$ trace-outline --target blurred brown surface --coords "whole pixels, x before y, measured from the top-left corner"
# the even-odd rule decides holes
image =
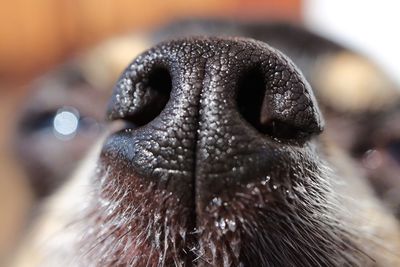
[[[77,50],[90,45],[113,34],[136,30],[141,30],[179,17],[220,17],[231,18],[274,19],[272,18],[298,20],[300,16],[300,0],[175,0],[151,0],[143,1],[121,0],[89,0],[81,1],[59,0],[16,0],[10,1],[2,0],[0,11],[0,34],[1,38],[0,47],[0,80],[10,82],[22,79],[26,80],[72,54]]]
[[[23,231],[31,204],[31,199],[30,192],[22,172],[18,167],[18,162],[13,159],[11,148],[10,135],[12,134],[15,115],[18,104],[22,96],[22,90],[15,88],[12,91],[0,90],[0,154],[0,266],[6,266],[4,262],[7,257],[11,254],[12,248],[17,242],[19,237],[19,233]]]
[[[250,18],[260,20],[283,19],[295,21],[300,20],[300,0],[150,0],[144,1],[122,0],[11,0],[0,0],[0,136],[0,266],[4,265],[5,260],[10,254],[19,237],[23,232],[32,202],[28,188],[23,178],[23,174],[10,154],[11,146],[10,142],[16,115],[19,109],[19,104],[24,97],[26,85],[33,78],[49,69],[77,52],[113,35],[131,31],[145,31],[150,28],[175,19],[194,17],[220,17],[233,20]]]

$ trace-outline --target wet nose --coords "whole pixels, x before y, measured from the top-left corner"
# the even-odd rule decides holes
[[[131,172],[145,181],[150,181],[156,184],[159,189],[168,190],[178,195],[183,201],[194,202],[199,213],[216,196],[230,193],[235,188],[244,186],[259,178],[273,173],[285,158],[285,153],[310,145],[310,139],[322,130],[322,119],[310,87],[299,71],[288,58],[273,48],[264,43],[249,39],[227,38],[191,38],[171,41],[157,45],[141,55],[127,68],[117,83],[109,108],[108,115],[111,120],[125,120],[127,126],[107,141],[104,150],[127,171]]]

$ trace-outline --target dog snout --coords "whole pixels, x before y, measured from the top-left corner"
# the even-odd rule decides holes
[[[255,180],[280,170],[282,162],[289,162],[287,154],[301,149],[309,143],[313,136],[321,132],[323,125],[322,118],[310,87],[290,60],[276,50],[264,43],[249,39],[192,38],[171,41],[157,45],[138,57],[126,70],[117,83],[107,114],[111,120],[124,120],[129,126],[109,138],[103,149],[106,160],[145,181],[153,181],[159,188],[173,192],[182,200],[196,206],[197,212],[202,212],[207,204],[217,196],[224,195]]]

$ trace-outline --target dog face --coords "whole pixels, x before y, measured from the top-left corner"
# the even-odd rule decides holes
[[[398,263],[399,235],[397,223],[375,198],[367,186],[361,170],[347,152],[353,149],[358,129],[349,128],[335,135],[335,125],[356,115],[341,117],[337,115],[350,107],[342,103],[337,108],[324,98],[331,90],[313,78],[319,105],[309,84],[289,58],[263,42],[244,38],[181,38],[161,43],[143,53],[130,64],[116,84],[107,113],[111,129],[89,157],[85,165],[50,202],[39,224],[33,242],[52,236],[45,249],[39,251],[41,264],[54,264],[66,259],[77,265],[102,266],[283,266],[392,266]],[[333,66],[322,62],[332,55],[345,55],[337,46],[333,45],[322,53],[320,65],[306,63],[306,75],[312,76],[317,70],[329,77]],[[327,132],[321,135],[325,123],[319,107],[327,114]],[[351,62],[360,63],[361,58],[351,54]],[[379,107],[369,112],[380,115]],[[339,139],[349,140],[347,148]]]

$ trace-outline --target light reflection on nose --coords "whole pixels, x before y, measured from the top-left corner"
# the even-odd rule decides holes
[[[76,109],[68,107],[63,107],[57,111],[57,115],[54,117],[53,124],[53,131],[56,137],[57,137],[63,140],[68,140],[74,137],[75,136],[78,129],[80,116],[78,111]]]

